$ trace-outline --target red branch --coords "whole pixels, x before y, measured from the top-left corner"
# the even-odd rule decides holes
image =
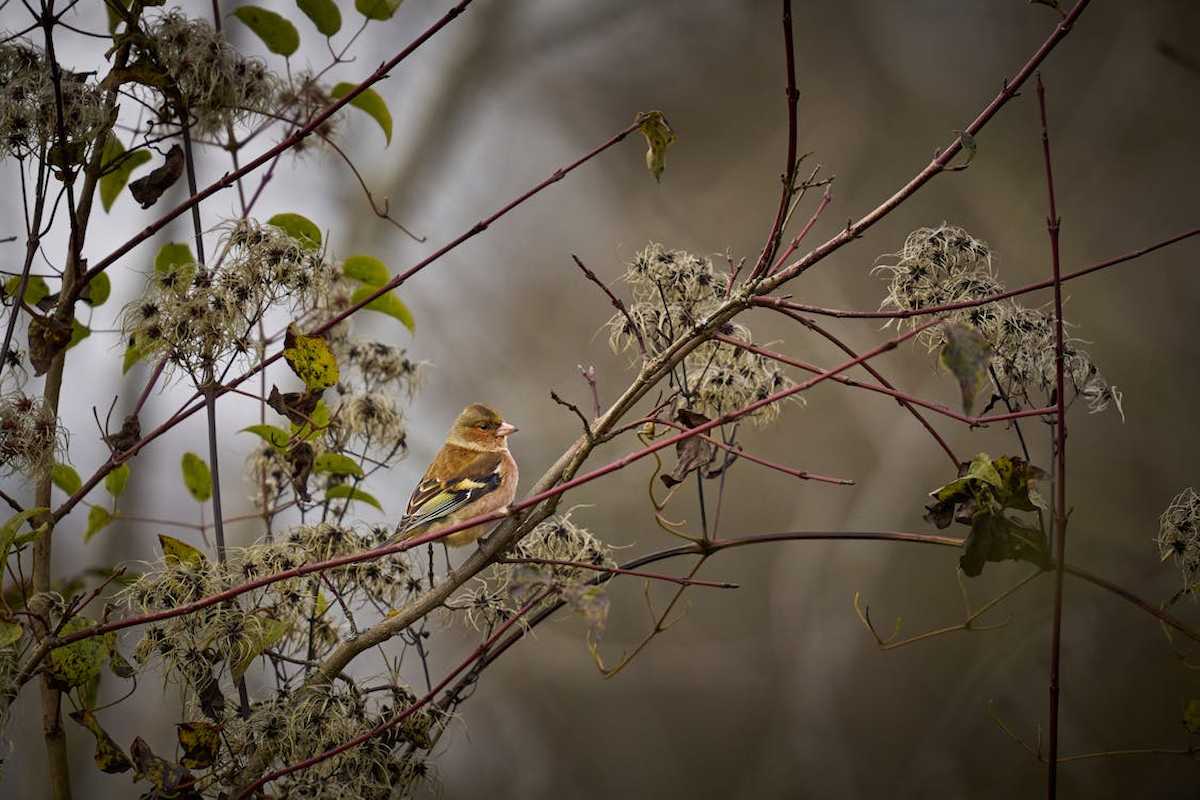
[[[560,566],[606,573],[612,575],[624,575],[672,583],[682,586],[695,586],[724,589],[736,589],[741,587],[736,583],[711,581],[640,571],[619,567],[611,567],[599,564],[567,560],[515,557],[499,559],[497,563]]]
[[[1060,220],[1057,213],[1047,122],[1044,87],[1039,73],[1037,81],[1037,90],[1048,197],[1047,229],[1050,242],[1052,272],[1054,288],[1056,384],[1055,479],[1055,500],[1054,504],[1056,568],[1049,683],[1049,703],[1047,789],[1048,797],[1055,800],[1057,789],[1058,737],[1060,694],[1060,670],[1064,564],[1067,521],[1066,498],[1066,421],[1063,307],[1059,236]]]
[[[73,642],[114,631],[189,614],[277,582],[403,552],[475,526],[495,522],[535,506],[542,502],[616,471],[670,446],[730,423],[805,390],[859,364],[890,350],[942,321],[932,320],[814,377],[693,428],[665,438],[589,472],[564,482],[512,504],[507,511],[499,511],[477,516],[440,531],[410,538],[404,541],[362,552],[306,564],[239,584],[223,591],[176,607],[117,620],[88,628],[54,640],[50,648],[58,648]]]
[[[875,319],[893,320],[940,314],[984,305],[1054,286],[1054,279],[1048,279],[977,299],[915,309],[887,311],[872,311],[834,308],[798,303],[785,298],[770,296],[755,297],[751,301],[756,305],[774,308],[781,308],[819,315],[840,318]],[[1133,260],[1184,240],[1200,235],[1200,226],[1122,255],[1117,256],[1060,276],[1063,283],[1092,273]]]
[[[832,379],[847,386],[866,389],[893,397],[898,400],[925,408],[972,426],[1033,416],[1044,416],[1056,412],[1056,406],[1046,407],[985,416],[967,416],[954,411],[945,405],[924,400],[892,388],[863,383],[850,378],[836,377]],[[715,338],[721,341],[806,371],[821,374],[821,368],[792,358],[786,355],[718,334]]]

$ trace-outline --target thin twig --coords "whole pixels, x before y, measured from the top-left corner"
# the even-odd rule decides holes
[[[641,330],[632,318],[623,301],[613,293],[611,289],[598,278],[596,274],[585,265],[576,254],[572,253],[571,257],[587,279],[599,286],[608,297],[612,305],[624,316],[637,343],[641,355],[645,358],[647,353]]]

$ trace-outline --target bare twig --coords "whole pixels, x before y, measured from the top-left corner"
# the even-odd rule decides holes
[[[622,300],[613,293],[611,289],[598,278],[596,274],[585,265],[576,254],[572,253],[571,257],[587,279],[599,286],[609,299],[612,304],[625,318],[631,332],[635,338],[641,355],[646,358],[647,352],[640,327],[635,323]]]

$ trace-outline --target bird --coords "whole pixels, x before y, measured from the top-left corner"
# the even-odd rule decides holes
[[[519,477],[518,465],[508,449],[507,437],[519,430],[486,404],[474,403],[465,408],[454,421],[444,443],[412,493],[407,505],[405,515],[387,544],[393,544],[415,536],[445,530],[473,517],[507,509],[515,496]],[[486,532],[489,522],[450,534],[442,539],[442,543],[457,547],[477,541]]]

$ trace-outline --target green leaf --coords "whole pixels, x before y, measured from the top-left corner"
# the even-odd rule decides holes
[[[296,0],[297,5],[300,9],[314,24],[320,33],[328,37],[335,35],[341,28],[342,22],[340,11],[337,5],[331,0]]]
[[[349,278],[374,287],[380,287],[387,283],[390,278],[390,273],[387,266],[380,260],[371,256],[363,255],[355,255],[346,259],[343,263],[343,273]]]
[[[205,769],[212,765],[217,756],[220,742],[220,727],[210,722],[198,721],[177,724],[177,738],[183,754],[179,762],[185,767],[196,769]]]
[[[314,465],[314,472],[321,473],[329,473],[337,475],[350,475],[361,478],[365,476],[358,463],[351,458],[343,454],[330,452],[325,452],[316,457]]]
[[[131,336],[131,340],[127,345],[126,349],[123,356],[122,370],[122,374],[126,374],[132,366],[146,357],[149,351],[143,349]]]
[[[177,243],[169,243],[162,246],[156,255],[154,266],[156,272],[162,274],[177,272],[183,285],[190,285],[196,269],[196,260],[187,244]]]
[[[339,370],[336,357],[326,341],[320,337],[312,337],[301,334],[293,323],[286,331],[283,354],[286,361],[293,371],[305,384],[309,390],[320,390],[336,384],[339,378]]]
[[[960,386],[963,414],[972,415],[975,400],[980,391],[988,383],[988,368],[993,355],[992,349],[985,338],[975,329],[964,325],[956,324],[945,327],[946,341],[940,353],[940,360],[955,376]]]
[[[287,625],[283,622],[269,618],[263,619],[259,618],[259,625],[253,628],[248,628],[242,639],[241,646],[237,649],[244,653],[241,659],[231,667],[231,675],[234,680],[241,678],[252,664],[254,660],[266,650],[282,639],[287,630]]]
[[[197,454],[187,451],[183,456],[181,462],[182,477],[186,488],[196,501],[203,503],[209,500],[212,494],[212,477],[207,463]]]
[[[111,282],[106,273],[101,272],[91,279],[80,294],[80,298],[89,305],[93,307],[99,306],[106,302],[111,293]]]
[[[84,339],[90,336],[91,332],[89,328],[82,323],[77,319],[73,319],[72,324],[71,335],[65,349],[71,349]]]
[[[972,459],[968,468],[966,477],[981,480],[998,489],[1004,489],[1004,482],[999,473],[993,465],[990,456],[986,453],[981,453]]]
[[[111,513],[105,508],[101,506],[93,506],[89,511],[87,521],[87,526],[84,536],[84,542],[87,542],[111,523],[113,520]]]
[[[367,88],[350,101],[351,105],[365,112],[377,122],[385,134],[386,143],[390,145],[393,127],[392,116],[383,98],[371,88]],[[356,88],[359,84],[340,82],[334,86],[330,94],[333,99],[340,99]]]
[[[401,4],[403,0],[355,0],[355,7],[362,15],[371,20],[383,21],[390,19]]]
[[[275,426],[268,424],[255,424],[242,429],[242,432],[249,432],[255,434],[274,447],[278,449],[282,449],[286,448],[290,437],[287,432]]]
[[[99,180],[99,190],[102,206],[106,212],[110,211],[113,204],[124,188],[134,170],[152,160],[152,154],[146,149],[140,149],[126,155],[126,150],[115,134],[110,131],[106,139],[102,156],[102,176]]]
[[[157,756],[143,739],[139,735],[132,743],[130,752],[135,768],[135,781],[146,780],[152,784],[154,791],[147,793],[146,797],[166,799],[173,798],[187,800],[199,796],[192,787],[196,780],[186,768]]]
[[[119,2],[122,7],[127,9],[129,4],[129,0],[115,0],[111,4],[107,2],[105,4],[108,22],[108,30],[110,35],[116,32],[116,28],[122,23],[122,17],[114,9],[114,5]]]
[[[159,534],[158,538],[164,554],[164,559],[167,564],[173,566],[181,566],[197,568],[207,562],[207,558],[202,551],[183,541],[165,534]]]
[[[401,300],[390,291],[373,300],[366,305],[366,309],[386,314],[398,320],[412,333],[415,329],[415,323],[410,311]],[[357,304],[377,290],[376,286],[362,286],[354,291],[351,299],[352,303]]]
[[[21,625],[15,622],[0,620],[0,647],[8,647],[18,642],[23,634],[23,629]]]
[[[50,290],[44,279],[39,276],[34,275],[29,277],[24,294],[24,301],[27,305],[35,306],[42,300],[50,295]],[[4,294],[8,297],[15,297],[20,286],[21,275],[9,277],[4,284]]]
[[[68,464],[60,463],[55,463],[51,469],[50,475],[52,483],[67,494],[72,495],[79,491],[82,486],[82,481],[76,470]]]
[[[309,416],[309,420],[300,425],[293,423],[291,427],[291,436],[305,441],[311,441],[319,436],[329,425],[331,417],[330,409],[322,398],[318,402]]]
[[[18,513],[7,520],[0,528],[0,566],[6,561],[10,549],[14,543],[19,545],[30,539],[35,537],[48,528],[48,524],[44,523],[37,528],[22,536],[18,536],[20,530],[29,520],[38,515],[50,511],[45,507],[35,507]]]
[[[281,229],[300,244],[304,249],[315,250],[320,248],[322,240],[321,230],[317,225],[307,218],[299,214],[289,212],[276,214],[269,219],[266,223]]]
[[[94,760],[98,768],[105,773],[114,774],[125,772],[133,768],[133,763],[111,736],[101,727],[93,712],[87,708],[69,713],[72,719],[92,733],[96,741],[96,749],[94,755]]]
[[[661,176],[665,169],[665,153],[667,148],[676,141],[676,135],[661,111],[655,110],[638,114],[635,120],[648,145],[645,157],[647,167],[657,181],[661,181]]]
[[[130,474],[130,468],[128,463],[122,463],[110,472],[105,478],[105,488],[107,492],[115,498],[120,496],[125,490]]]
[[[292,23],[277,13],[256,6],[244,5],[234,10],[234,16],[250,28],[263,42],[271,52],[288,57],[297,51],[300,43],[298,31]]]
[[[332,487],[326,491],[326,499],[345,499],[361,501],[370,504],[382,512],[384,509],[376,498],[367,492],[355,488],[348,484],[343,484]]]
[[[98,676],[108,656],[108,645],[104,636],[95,636],[50,650],[46,671],[57,688],[64,690],[83,686]],[[73,617],[64,624],[61,631],[61,635],[69,635],[92,627],[92,622],[82,617]]]

